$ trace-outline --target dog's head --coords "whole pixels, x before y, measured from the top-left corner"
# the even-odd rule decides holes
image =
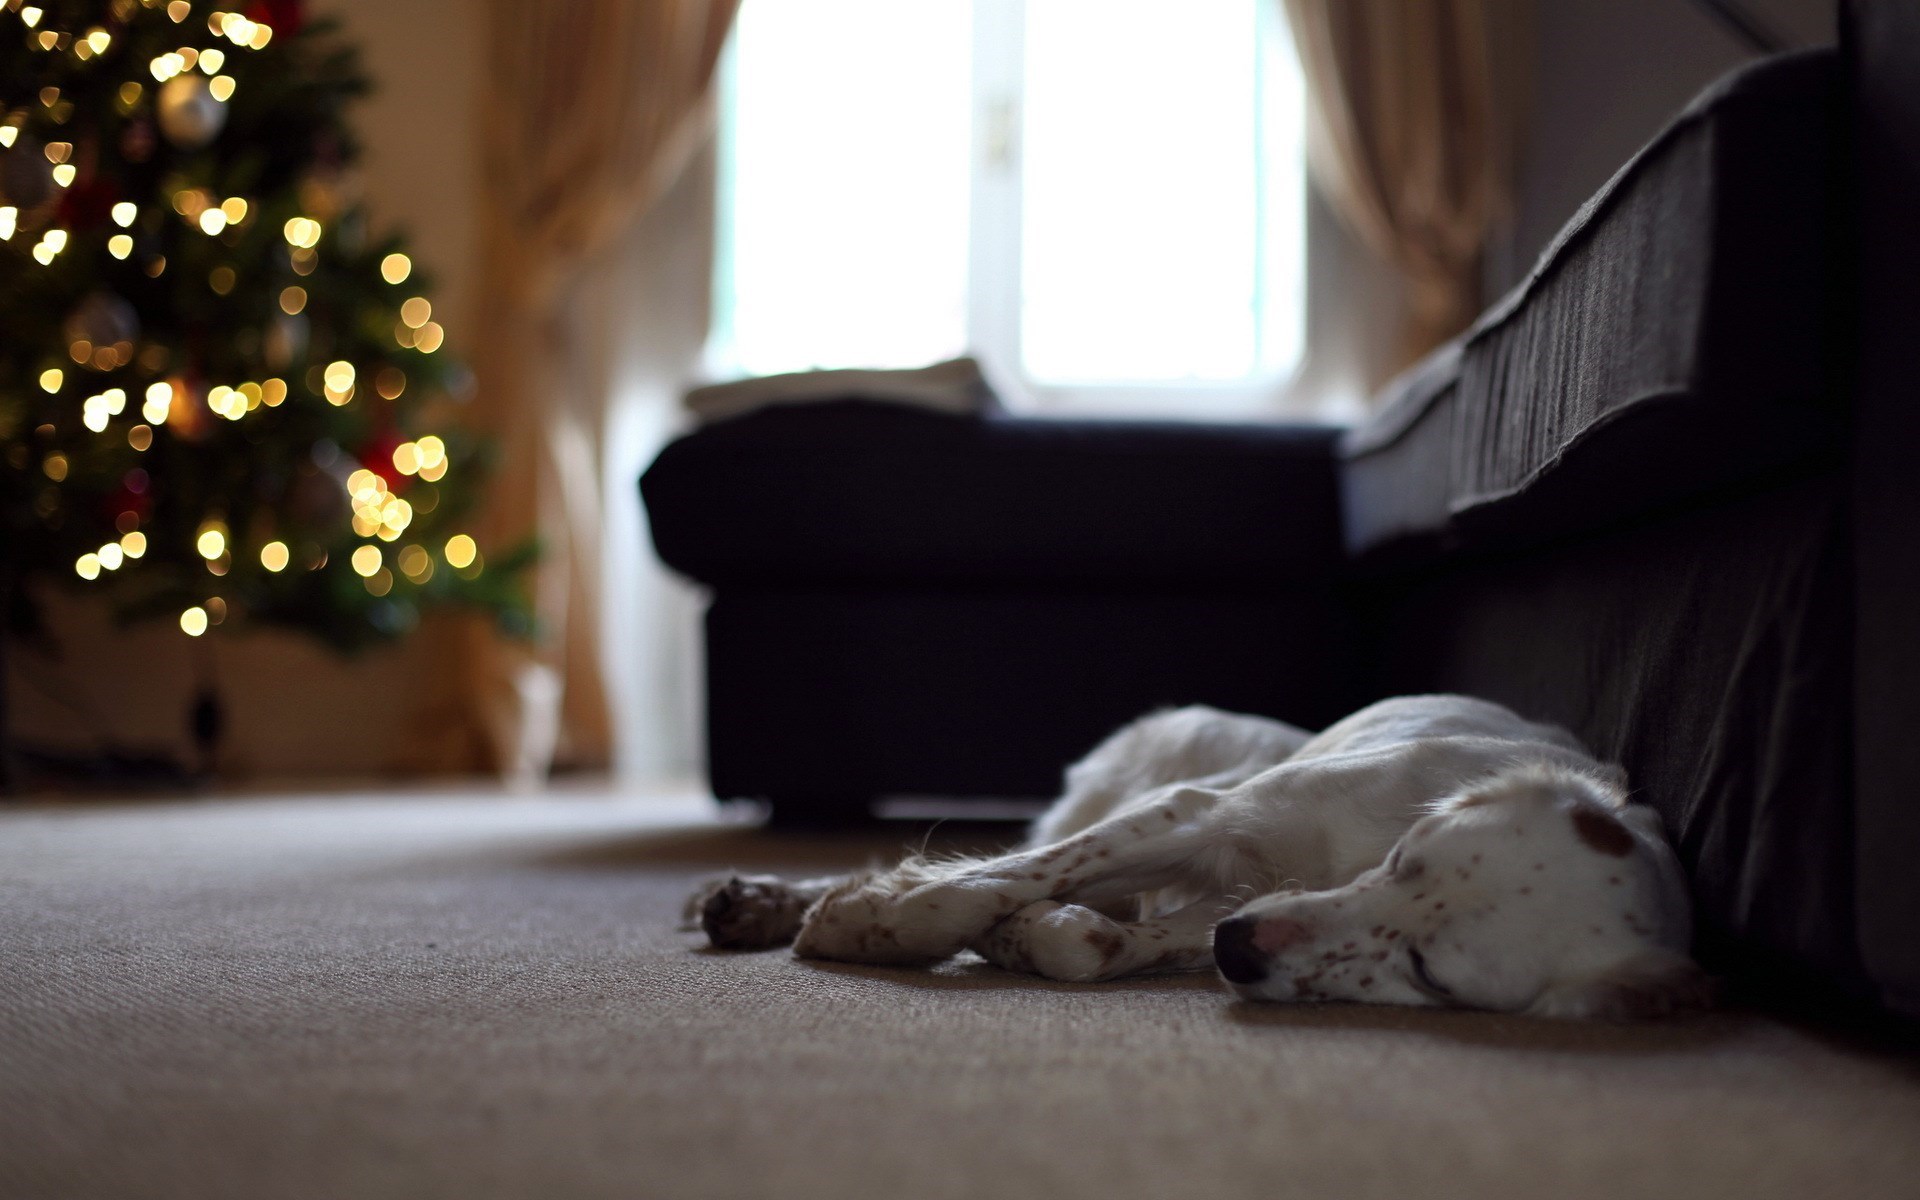
[[[1337,1000],[1464,1007],[1565,1017],[1629,1018],[1651,1016],[1708,1003],[1711,983],[1686,954],[1691,917],[1684,880],[1652,809],[1626,806],[1618,781],[1551,767],[1522,767],[1495,775],[1435,804],[1434,811],[1408,829],[1382,864],[1337,890],[1273,894],[1255,900],[1215,929],[1215,957],[1223,976],[1245,998],[1288,1001]]]

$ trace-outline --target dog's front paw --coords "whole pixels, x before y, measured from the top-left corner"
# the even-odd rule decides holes
[[[899,890],[900,881],[884,877],[852,882],[826,895],[808,912],[795,944],[795,953],[802,957],[887,965],[923,965],[941,961],[966,948],[978,935],[1021,906],[1022,901],[983,882],[932,882]]]
[[[693,894],[687,905],[687,916],[695,919],[716,949],[757,950],[782,946],[792,941],[801,928],[809,900],[774,876],[731,876],[711,881]]]

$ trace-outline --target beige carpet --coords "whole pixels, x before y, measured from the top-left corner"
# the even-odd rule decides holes
[[[0,1197],[925,1197],[1730,1197],[1920,1197],[1920,1065],[1737,1013],[1654,1027],[1608,1028],[1388,1009],[1236,1006],[1200,977],[1079,988],[1048,985],[959,962],[936,974],[807,965],[782,954],[707,953],[672,927],[686,885],[715,869],[850,865],[884,843],[780,840],[711,820],[701,808],[582,796],[532,800],[414,796],[0,811]]]

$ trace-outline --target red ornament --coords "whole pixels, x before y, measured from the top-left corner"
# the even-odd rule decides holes
[[[144,114],[130,121],[123,130],[120,142],[121,156],[130,161],[138,163],[148,161],[156,146],[156,135],[153,123]]]
[[[111,181],[91,172],[77,181],[63,193],[59,205],[59,223],[74,231],[90,230],[106,223],[119,196]]]
[[[129,472],[130,481],[125,481],[106,498],[103,504],[103,514],[107,522],[120,529],[120,516],[130,512],[136,519],[132,527],[137,528],[145,523],[153,510],[153,500],[148,487],[144,472],[139,472],[140,479],[130,479],[134,473]],[[122,527],[121,532],[129,531]]]
[[[203,439],[209,431],[212,415],[206,403],[208,387],[205,381],[197,377],[189,378],[176,377],[166,381],[172,386],[172,396],[166,423],[174,435],[190,442],[197,442]]]
[[[389,491],[397,495],[405,491],[413,482],[412,478],[401,473],[394,464],[394,451],[404,442],[398,433],[389,428],[374,433],[357,449],[356,456],[364,468],[379,476],[385,483]]]
[[[291,36],[300,32],[304,22],[304,0],[256,0],[244,11],[249,20],[266,24],[272,28],[276,36]]]

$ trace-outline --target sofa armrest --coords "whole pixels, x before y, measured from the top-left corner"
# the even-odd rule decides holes
[[[1323,426],[1041,419],[998,415],[959,417],[870,402],[838,401],[798,408],[763,411],[703,428],[667,445],[640,482],[656,548],[668,565],[707,584],[1121,585],[1185,588],[1240,587],[1324,580],[1342,562],[1333,428]]]

